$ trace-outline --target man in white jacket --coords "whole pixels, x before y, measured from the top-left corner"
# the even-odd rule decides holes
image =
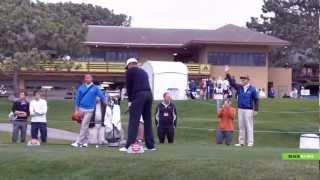
[[[34,91],[33,93],[34,99],[30,102],[30,106],[31,126],[31,133],[32,139],[38,139],[38,131],[40,130],[41,137],[41,141],[42,143],[46,143],[47,141],[47,120],[46,116],[47,112],[47,101],[41,98],[41,93],[38,91]]]

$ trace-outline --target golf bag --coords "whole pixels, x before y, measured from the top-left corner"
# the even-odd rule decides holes
[[[107,108],[106,106],[105,122],[104,120],[105,130],[105,138],[108,143],[109,146],[118,146],[123,143],[124,139],[124,132],[122,128],[121,119],[121,113],[120,106],[117,100],[115,99],[111,99],[109,102]]]

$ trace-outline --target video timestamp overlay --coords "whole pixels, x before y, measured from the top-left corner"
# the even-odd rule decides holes
[[[320,172],[320,150],[319,152],[307,153],[282,153],[281,155],[281,159],[284,160],[307,160],[312,161],[314,160],[319,161],[319,174]]]
[[[320,160],[320,152],[315,152],[317,153],[282,153],[281,157],[283,161],[284,160]]]

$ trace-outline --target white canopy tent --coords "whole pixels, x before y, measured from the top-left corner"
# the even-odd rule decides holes
[[[159,100],[163,99],[163,92],[169,92],[174,100],[186,100],[186,93],[188,77],[188,70],[186,65],[180,62],[164,61],[148,61],[143,64],[142,68],[147,72],[149,79],[150,86],[153,94],[154,100]]]

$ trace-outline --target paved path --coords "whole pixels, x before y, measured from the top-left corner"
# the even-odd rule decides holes
[[[79,134],[71,132],[63,130],[51,128],[48,128],[48,139],[55,139],[62,140],[75,141]],[[6,123],[0,123],[0,132],[12,132],[12,124]],[[29,124],[28,126],[27,135],[30,135],[30,130],[31,126]]]

